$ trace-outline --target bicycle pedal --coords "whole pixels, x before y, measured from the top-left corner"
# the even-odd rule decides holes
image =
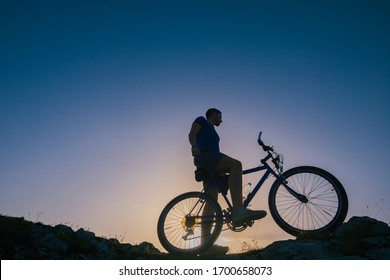
[[[241,221],[236,224],[232,224],[236,227],[249,227],[247,226],[251,227],[254,223],[254,220],[243,220],[245,221]]]

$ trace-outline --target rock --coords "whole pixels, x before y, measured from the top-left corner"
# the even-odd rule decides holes
[[[335,230],[334,235],[337,238],[343,239],[352,238],[361,238],[375,236],[386,236],[390,234],[390,227],[385,223],[366,216],[364,217],[353,217],[346,223],[345,223]]]
[[[327,236],[323,235],[303,235],[295,240],[277,241],[263,249],[256,252],[250,252],[240,257],[243,258],[275,260],[296,259],[302,260],[306,259],[317,260],[342,259],[390,259],[390,227],[386,223],[367,217],[352,217],[348,222],[343,224],[332,234]]]
[[[159,256],[163,257],[166,254],[161,254],[159,250],[150,243],[144,242],[137,246],[129,244],[122,244],[118,240],[113,238],[107,239],[100,237],[96,237],[95,233],[80,228],[75,232],[70,227],[63,225],[57,225],[53,227],[24,220],[23,218],[15,218],[0,215],[0,259],[93,259],[147,259],[148,257],[155,258]]]
[[[80,229],[76,231],[76,233],[80,239],[81,238],[88,239],[95,238],[95,234],[93,232],[87,231],[82,228],[80,228]]]
[[[138,245],[138,251],[145,254],[157,254],[161,252],[158,249],[154,247],[154,245],[148,242],[142,242],[142,243]]]
[[[116,259],[177,259],[173,255],[162,253],[151,243],[145,242],[135,245],[120,242],[114,238],[109,239],[98,237],[92,232],[80,228],[75,232],[70,227],[63,225],[57,225],[53,227],[39,223],[34,223],[21,218],[16,218],[0,215],[0,257],[2,259],[85,259],[96,260],[103,259],[107,260]],[[340,226],[333,234],[304,234],[293,240],[276,241],[265,248],[244,253],[210,257],[214,259],[252,259],[275,260],[300,260],[359,259],[390,259],[390,228],[388,224],[369,217],[352,217],[349,221]],[[188,256],[190,260],[198,257]]]

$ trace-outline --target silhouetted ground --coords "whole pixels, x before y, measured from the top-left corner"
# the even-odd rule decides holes
[[[63,225],[50,226],[39,223],[34,223],[21,218],[17,218],[0,215],[0,256],[1,260],[10,259],[60,259],[64,260],[77,259],[88,259],[92,260],[105,259],[179,259],[175,256],[160,252],[153,244],[146,242],[136,245],[120,242],[113,238],[109,239],[98,237],[92,232],[81,229],[75,231],[70,227]],[[390,259],[390,228],[388,224],[368,217],[354,217],[341,226],[331,235],[311,235],[301,236],[294,240],[277,241],[262,249],[240,254],[230,254],[223,256],[206,257],[206,259],[251,259],[282,260],[293,259],[297,260],[322,259]],[[200,257],[180,257],[180,259],[205,259]]]

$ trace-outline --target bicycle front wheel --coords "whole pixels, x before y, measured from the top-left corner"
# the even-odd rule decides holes
[[[159,218],[157,227],[158,237],[163,247],[170,253],[178,255],[185,255],[183,254],[195,255],[205,250],[214,243],[220,234],[223,223],[223,217],[221,207],[213,198],[206,194],[201,192],[189,192],[178,196],[171,201],[167,205],[163,210]]]
[[[348,209],[348,202],[347,195],[344,188],[337,178],[328,172],[322,169],[310,166],[301,166],[288,170],[280,177],[284,179],[287,185],[296,192],[305,196],[307,200],[302,201],[293,196],[281,182],[279,179],[274,182],[270,190],[269,197],[269,205],[271,214],[276,223],[285,231],[290,234],[296,236],[302,233],[318,233],[331,232],[344,222]]]

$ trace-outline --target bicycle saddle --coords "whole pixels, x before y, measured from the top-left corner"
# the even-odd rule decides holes
[[[209,172],[205,169],[201,167],[197,167],[197,168],[194,173],[195,173],[195,180],[198,182],[206,181],[212,177]]]

